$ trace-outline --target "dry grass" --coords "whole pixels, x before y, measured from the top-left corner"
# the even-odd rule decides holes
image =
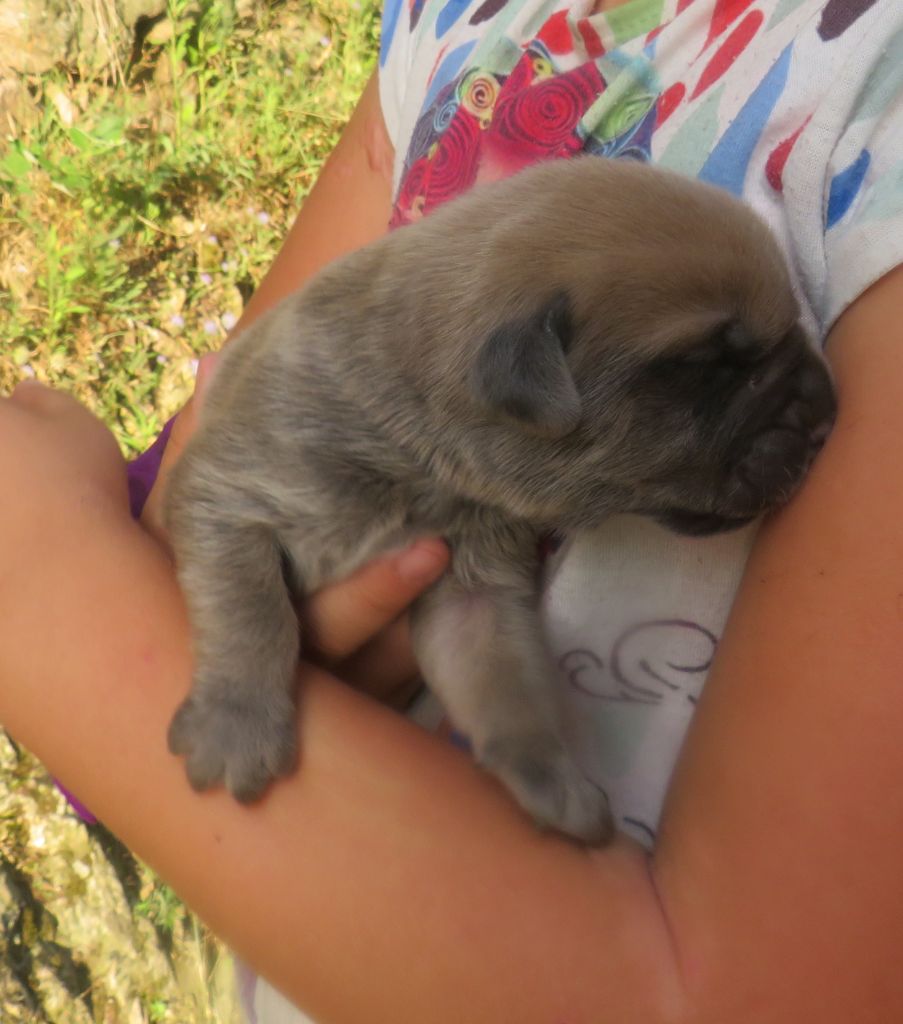
[[[188,0],[170,0],[174,35],[153,34],[125,82],[85,80],[56,71],[33,81],[37,119],[10,141],[0,164],[0,392],[26,374],[69,389],[109,421],[126,450],[142,450],[185,397],[193,357],[217,344],[264,272],[359,91],[375,54],[377,23],[372,3],[255,5],[253,15],[233,26],[216,14],[224,4],[209,4],[203,18],[187,17]]]

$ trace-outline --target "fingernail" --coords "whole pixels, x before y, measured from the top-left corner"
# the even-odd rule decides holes
[[[401,577],[411,582],[419,582],[436,578],[447,563],[448,551],[445,545],[441,541],[428,540],[417,542],[398,556],[396,562],[396,570]]]

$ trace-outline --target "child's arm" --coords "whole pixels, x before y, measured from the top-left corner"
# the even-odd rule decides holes
[[[671,920],[690,992],[699,1006],[699,1020],[886,1023],[903,1019],[903,974],[893,960],[903,945],[903,517],[903,268],[898,268],[856,302],[833,330],[828,347],[839,389],[839,422],[798,497],[765,530],[755,546],[667,802],[654,869]]]

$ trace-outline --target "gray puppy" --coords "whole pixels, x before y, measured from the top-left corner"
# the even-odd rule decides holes
[[[255,799],[275,775],[290,771],[296,759],[295,680],[300,638],[293,601],[379,553],[423,535],[444,535],[453,551],[451,570],[414,605],[413,640],[422,675],[471,742],[478,762],[501,779],[538,823],[589,841],[603,841],[612,831],[606,798],[581,772],[564,738],[551,661],[538,618],[538,536],[551,528],[580,531],[617,512],[650,516],[680,532],[703,534],[736,526],[789,499],[827,433],[836,410],[830,377],[804,337],[783,257],[763,222],[726,192],[640,164],[580,158],[544,164],[475,191],[328,267],[228,346],[205,402],[199,427],[170,479],[168,523],[193,629],[196,668],[191,694],[175,715],[168,738],[172,752],[187,755],[188,778],[197,789],[223,782],[240,801]]]

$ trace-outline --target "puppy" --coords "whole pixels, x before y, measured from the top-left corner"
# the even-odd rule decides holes
[[[538,619],[537,537],[548,529],[581,530],[617,512],[650,516],[678,532],[705,534],[738,526],[789,499],[830,428],[836,410],[830,375],[803,335],[784,260],[764,223],[726,192],[646,166],[586,157],[544,164],[483,187],[328,267],[228,346],[205,402],[199,427],[173,474],[168,495],[168,525],[193,628],[195,668],[192,690],[169,728],[170,750],[186,756],[189,780],[198,790],[223,782],[240,801],[254,800],[274,776],[291,771],[296,755],[294,687],[300,640],[293,599],[420,535],[443,535],[452,546],[452,568],[414,605],[412,638],[421,671],[484,767],[501,779],[536,822],[586,841],[605,841],[613,828],[604,795],[583,776],[563,738],[552,665]]]

